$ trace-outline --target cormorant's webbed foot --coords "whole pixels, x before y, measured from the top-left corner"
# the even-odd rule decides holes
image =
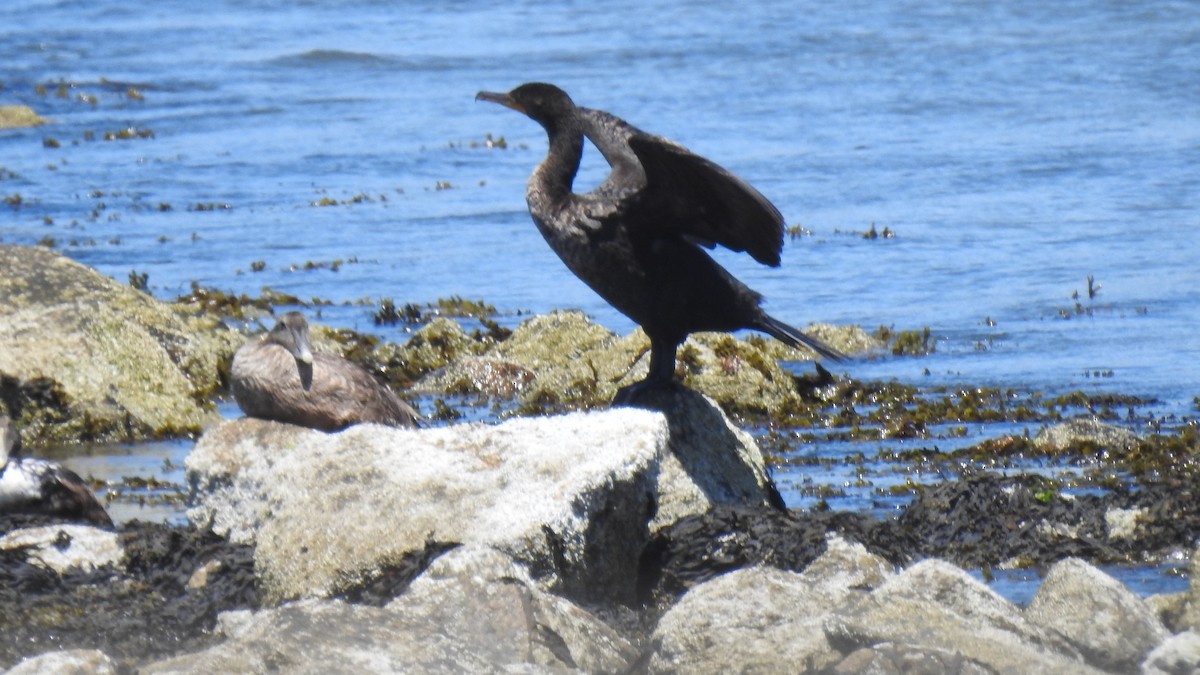
[[[647,378],[643,380],[619,389],[614,397],[611,406],[616,407],[645,407],[644,405],[654,394],[670,392],[682,388],[681,384],[672,378],[667,380]]]

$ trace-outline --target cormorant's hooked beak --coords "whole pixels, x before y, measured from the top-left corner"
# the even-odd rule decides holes
[[[482,100],[497,103],[511,109],[522,113],[526,113],[525,109],[518,104],[508,93],[501,93],[482,91],[477,93],[475,100],[478,101]]]

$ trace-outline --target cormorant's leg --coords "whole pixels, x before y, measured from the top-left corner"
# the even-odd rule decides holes
[[[614,398],[613,405],[630,405],[636,403],[636,399],[643,393],[655,389],[666,389],[675,385],[675,358],[678,344],[668,340],[657,340],[652,337],[649,370],[647,377],[641,381],[620,389]]]
[[[641,384],[648,386],[659,386],[668,385],[674,381],[676,351],[678,345],[667,341],[651,339],[651,352],[648,376]]]

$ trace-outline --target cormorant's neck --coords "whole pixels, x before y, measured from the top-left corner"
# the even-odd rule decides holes
[[[547,155],[534,172],[532,179],[543,194],[554,200],[563,199],[571,193],[574,179],[580,166],[583,147],[583,132],[577,125],[565,121],[547,129],[549,148]]]

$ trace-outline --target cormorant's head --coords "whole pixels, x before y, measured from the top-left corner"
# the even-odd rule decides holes
[[[495,102],[525,114],[547,128],[554,125],[556,121],[569,115],[575,110],[575,104],[565,92],[554,85],[543,83],[525,83],[507,93],[479,92],[476,96],[476,101],[481,100]]]
[[[313,359],[307,321],[301,312],[293,311],[285,314],[277,323],[268,335],[268,341],[282,346],[290,352],[298,363],[312,365]]]

